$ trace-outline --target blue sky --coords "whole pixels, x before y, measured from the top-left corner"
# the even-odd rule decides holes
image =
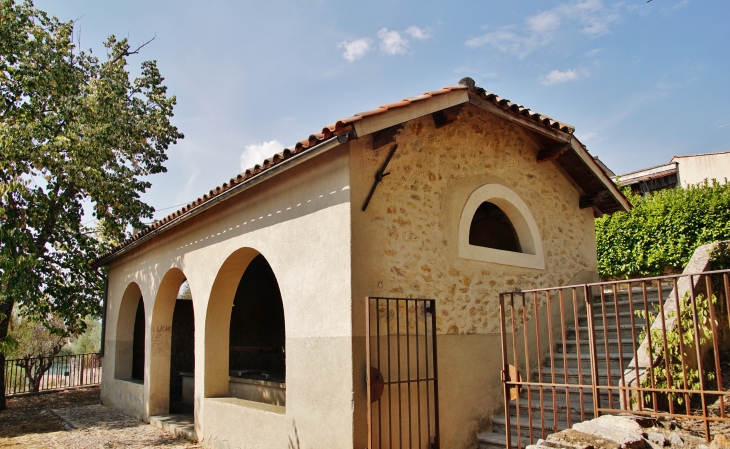
[[[82,47],[100,51],[106,35],[128,36],[133,45],[157,38],[130,61],[133,73],[145,59],[156,59],[171,93],[178,97],[174,122],[187,137],[169,150],[168,173],[152,177],[153,188],[143,197],[158,210],[157,219],[172,211],[166,208],[191,201],[257,161],[343,117],[458,82],[465,75],[487,90],[572,125],[587,148],[618,173],[667,162],[674,155],[730,150],[730,118],[730,2],[722,0],[623,0],[427,1],[267,1],[63,1],[42,0],[35,5],[64,20],[76,19]]]

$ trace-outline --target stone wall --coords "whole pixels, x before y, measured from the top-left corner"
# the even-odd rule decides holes
[[[408,122],[396,138],[398,149],[388,168],[390,173],[379,186],[367,210],[363,213],[358,206],[372,185],[373,175],[382,164],[390,149],[390,144],[373,151],[370,137],[357,140],[352,146],[354,260],[359,265],[355,272],[359,293],[366,295],[425,297],[438,299],[438,333],[451,334],[495,333],[499,331],[498,308],[498,293],[511,290],[563,285],[581,271],[597,271],[592,209],[578,209],[579,192],[553,162],[537,163],[538,144],[517,125],[467,104],[456,121],[437,130],[430,115]],[[528,206],[537,222],[545,251],[545,270],[487,263],[459,258],[457,253],[458,225],[462,209],[469,195],[479,187],[491,183],[501,184],[516,192]]]
[[[597,280],[597,263],[592,209],[579,209],[579,192],[556,163],[537,163],[538,144],[522,127],[466,104],[456,121],[437,129],[430,115],[407,122],[395,138],[398,148],[387,169],[390,173],[377,188],[366,211],[360,209],[379,169],[390,151],[391,144],[373,150],[371,136],[352,141],[351,157],[353,244],[353,327],[358,338],[355,342],[356,386],[364,371],[364,296],[435,298],[437,313],[441,447],[469,448],[474,446],[477,433],[490,427],[490,418],[502,411],[500,328],[498,294],[505,291],[564,285],[576,279]],[[519,267],[460,258],[458,252],[458,228],[464,206],[472,192],[487,184],[500,184],[514,191],[526,204],[536,222],[544,251],[544,269]],[[364,388],[356,391],[356,423],[366,423],[367,405]],[[357,425],[355,431],[357,441],[366,441],[367,426]]]

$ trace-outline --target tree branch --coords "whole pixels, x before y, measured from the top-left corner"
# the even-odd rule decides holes
[[[130,52],[129,49],[132,48],[128,45],[127,44],[127,48],[114,59],[111,63],[113,64],[115,63],[124,57],[126,57],[134,54],[138,54],[141,49],[153,41],[156,37],[156,33],[155,32],[155,36],[135,49],[135,50]]]

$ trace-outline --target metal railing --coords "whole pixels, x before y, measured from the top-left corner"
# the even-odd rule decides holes
[[[569,428],[572,424],[604,414],[626,411],[636,414],[694,420],[709,441],[712,433],[711,422],[730,421],[730,400],[723,386],[728,387],[730,368],[730,269],[700,273],[675,275],[503,293],[499,297],[500,302],[506,435],[508,448],[534,442],[550,433]]]
[[[431,299],[413,299],[370,297],[365,302],[366,357],[368,411],[368,449],[379,449],[405,448],[412,449],[440,449],[438,390],[438,374],[437,359],[435,301]]]
[[[99,384],[101,380],[101,357],[96,353],[83,354],[6,360],[4,366],[5,382],[4,389],[6,397],[22,394]]]

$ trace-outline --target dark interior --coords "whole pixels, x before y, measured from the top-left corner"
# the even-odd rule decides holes
[[[140,297],[135,317],[133,334],[132,355],[132,370],[131,377],[137,380],[144,381],[145,351],[145,333],[146,331],[145,320],[144,301]]]
[[[177,299],[173,313],[171,335],[170,374],[170,412],[175,414],[181,406],[182,397],[183,379],[179,372],[194,372],[195,355],[194,350],[194,337],[195,327],[194,320],[193,301],[188,299]]]
[[[522,252],[518,236],[512,223],[504,212],[495,204],[488,202],[483,202],[476,211],[473,217],[470,228],[469,237],[469,244],[471,245],[484,247],[513,252]]]
[[[231,314],[230,333],[230,350],[229,369],[232,375],[240,377],[278,382],[285,382],[285,331],[283,303],[276,278],[269,264],[261,254],[253,259],[244,273],[237,289]]]

